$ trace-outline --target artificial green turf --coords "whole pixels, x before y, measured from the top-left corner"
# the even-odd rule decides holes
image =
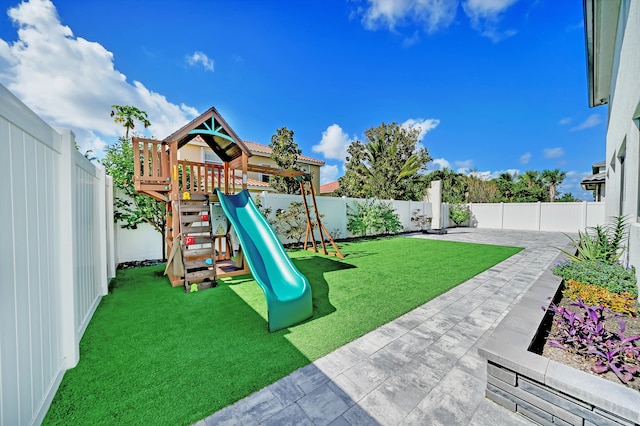
[[[268,333],[266,321],[266,303],[260,289],[250,275],[222,281],[217,288],[188,294],[181,288],[170,287],[159,266],[118,271],[111,293],[102,300],[81,341],[79,365],[66,373],[45,420],[44,424],[187,424],[192,423],[256,391],[348,342],[432,299],[519,251],[515,248],[398,237],[341,244],[341,249],[347,258],[339,259],[296,250],[290,254],[299,270],[309,279],[313,290],[314,317],[304,323],[273,333]]]

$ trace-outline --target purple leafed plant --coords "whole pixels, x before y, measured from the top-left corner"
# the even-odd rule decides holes
[[[620,315],[601,305],[597,306],[586,305],[579,297],[576,302],[569,304],[584,309],[582,315],[564,307],[559,307],[551,302],[550,308],[556,314],[555,321],[558,327],[557,331],[549,340],[549,344],[571,352],[595,358],[595,364],[591,370],[597,373],[603,373],[612,370],[622,382],[626,383],[639,373],[637,364],[640,363],[640,347],[635,346],[633,342],[640,340],[640,336],[624,336],[626,325]],[[605,327],[605,321],[612,318],[617,318],[620,325],[620,331],[616,333],[609,332]]]

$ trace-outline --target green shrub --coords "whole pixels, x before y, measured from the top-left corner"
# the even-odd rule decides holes
[[[599,225],[583,232],[578,232],[578,239],[574,240],[572,237],[568,236],[574,248],[574,253],[562,250],[571,260],[578,261],[590,260],[603,262],[607,264],[618,263],[624,249],[623,241],[627,238],[628,232],[627,219],[623,216],[618,216],[609,220],[609,223],[603,226]]]
[[[353,207],[347,205],[347,230],[359,236],[396,233],[402,230],[402,225],[397,214],[390,203],[384,203],[373,199],[369,199],[362,202],[354,202]]]
[[[451,220],[457,225],[467,222],[470,218],[470,210],[467,205],[459,204],[451,204],[449,210]]]
[[[603,262],[592,260],[579,261],[573,260],[567,260],[557,264],[553,269],[554,274],[561,277],[566,280],[573,280],[581,283],[595,285],[616,293],[628,292],[634,297],[638,298],[638,289],[634,267],[626,268],[619,264],[615,264],[609,265]]]

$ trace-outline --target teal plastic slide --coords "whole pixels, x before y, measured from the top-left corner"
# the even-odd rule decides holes
[[[312,316],[312,292],[308,281],[293,264],[270,224],[254,203],[246,189],[234,195],[224,195],[220,190],[216,189],[222,208],[235,230],[241,245],[245,259],[254,278],[264,292],[267,304],[269,331],[274,331],[288,327],[304,320]]]

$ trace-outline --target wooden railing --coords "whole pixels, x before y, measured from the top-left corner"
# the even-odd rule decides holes
[[[216,164],[199,163],[186,161],[179,161],[178,183],[180,192],[188,191],[193,194],[210,194],[214,192],[215,188],[223,188],[224,184],[224,166]]]
[[[133,143],[134,176],[136,181],[136,190],[138,183],[147,184],[168,185],[170,180],[169,159],[169,147],[161,141],[145,139],[140,139],[134,138]],[[159,187],[155,190],[164,190]]]

